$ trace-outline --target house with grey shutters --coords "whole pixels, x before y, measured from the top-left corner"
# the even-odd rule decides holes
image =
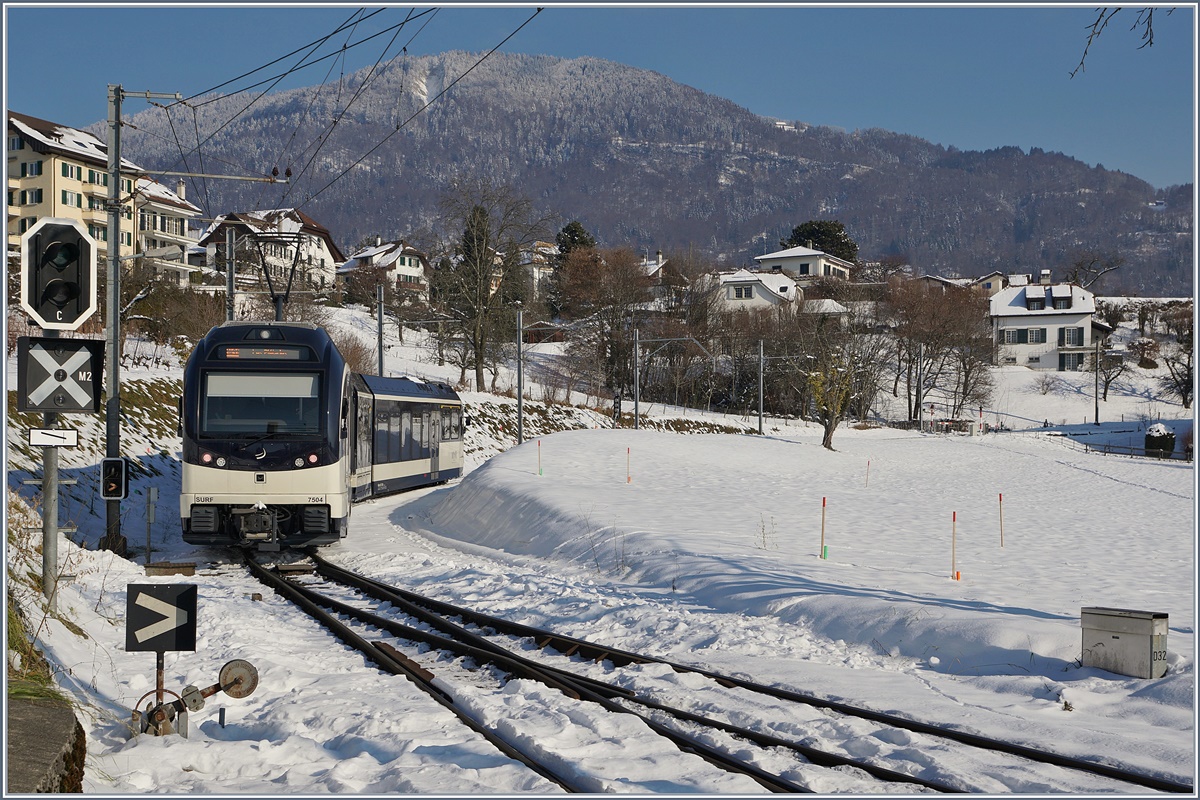
[[[1049,270],[1043,270],[1036,282],[1029,275],[1010,275],[1007,280],[1008,286],[991,296],[990,307],[998,364],[1025,366],[1032,369],[1066,371],[1083,369],[1094,350],[1098,338],[1103,339],[1109,328],[1101,321],[1094,319],[1096,309],[1094,295],[1077,285],[1051,282]]]

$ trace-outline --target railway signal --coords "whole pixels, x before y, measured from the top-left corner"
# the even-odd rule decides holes
[[[76,330],[97,310],[97,246],[80,221],[64,218],[42,218],[21,236],[21,306],[40,327],[47,330]]]
[[[106,500],[122,500],[128,497],[128,462],[124,457],[103,458],[101,469],[101,497]]]

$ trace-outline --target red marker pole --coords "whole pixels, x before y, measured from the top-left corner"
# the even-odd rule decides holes
[[[538,467],[538,473],[540,477],[543,473],[541,459],[541,442],[542,441],[538,440],[537,445]]]
[[[631,483],[631,448],[627,446],[627,483]]]
[[[864,489],[869,485],[869,480],[870,460],[868,460],[866,470],[866,477],[864,483]]]

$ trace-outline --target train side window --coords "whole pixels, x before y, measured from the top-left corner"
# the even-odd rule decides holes
[[[394,411],[389,417],[388,458],[388,462],[393,462],[400,461],[402,457],[402,439],[403,433],[401,416]]]
[[[422,458],[428,457],[428,451],[430,443],[430,411],[423,411],[421,419],[422,423],[420,440],[422,453],[421,454]]]
[[[402,457],[403,460],[411,460],[415,458],[413,444],[413,419],[411,411],[405,411],[403,414],[403,427],[404,447]]]
[[[443,441],[452,439],[451,428],[451,421],[450,414],[446,412],[441,414],[441,437]]]
[[[451,423],[452,437],[457,440],[461,438],[462,424],[462,416],[460,411],[456,410],[451,412]]]
[[[375,463],[384,463],[388,461],[388,449],[387,445],[388,427],[388,416],[385,411],[381,410],[375,417],[374,440],[374,459]]]

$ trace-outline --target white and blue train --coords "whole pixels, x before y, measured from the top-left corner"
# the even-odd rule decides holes
[[[390,378],[353,373],[324,329],[307,323],[227,322],[213,329],[198,343],[185,368],[180,413],[182,452],[181,524],[183,540],[191,544],[241,546],[261,550],[332,544],[348,534],[352,503],[371,497],[451,480],[462,475],[464,418],[461,398],[446,384],[406,378]]]

